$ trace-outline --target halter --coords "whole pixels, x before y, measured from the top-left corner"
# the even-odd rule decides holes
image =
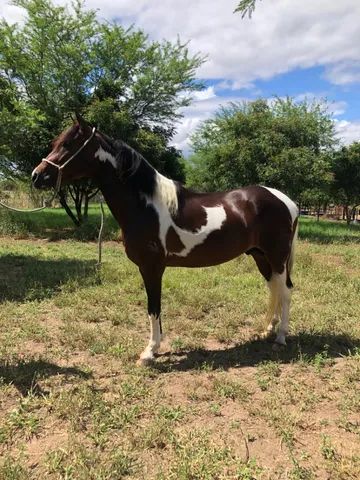
[[[94,136],[96,132],[96,127],[93,127],[91,135],[89,137],[77,151],[63,164],[59,166],[59,165],[51,161],[46,158],[44,158],[41,160],[57,168],[58,169],[58,173],[56,182],[55,187],[55,194],[59,192],[60,190],[62,179],[62,175],[64,167],[68,165],[88,144]]]

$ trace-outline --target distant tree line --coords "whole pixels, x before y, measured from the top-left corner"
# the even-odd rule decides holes
[[[194,153],[189,160],[187,175],[188,183],[194,187],[203,190],[224,190],[252,184],[263,184],[277,188],[287,193],[300,205],[310,205],[320,209],[331,202],[343,205],[349,223],[354,209],[360,202],[360,143],[356,142],[347,147],[339,147],[339,142],[336,136],[335,125],[324,102],[296,102],[290,98],[274,98],[269,101],[261,99],[223,107],[214,117],[205,121],[193,136],[192,140]]]

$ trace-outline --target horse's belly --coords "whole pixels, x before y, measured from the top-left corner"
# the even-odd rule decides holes
[[[195,246],[188,252],[167,252],[166,263],[169,266],[200,267],[209,266],[220,264],[228,261],[238,256],[246,251],[248,246],[245,238],[241,239],[238,235],[228,236],[214,233],[201,244]]]

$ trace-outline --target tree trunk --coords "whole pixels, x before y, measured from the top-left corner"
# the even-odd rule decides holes
[[[352,221],[355,221],[356,209],[356,207],[354,206],[351,211],[351,217]]]
[[[66,196],[63,190],[62,189],[59,193],[59,200],[61,205],[69,216],[73,222],[77,227],[80,226],[80,222],[79,221],[73,213],[67,203]]]
[[[76,214],[74,214],[68,205],[66,196],[64,191],[62,191],[62,199],[60,202],[76,226],[79,226],[85,222],[88,218],[89,203],[92,198],[100,191],[96,188],[88,181],[73,184],[68,186],[67,189],[74,203],[75,209]]]
[[[347,205],[343,208],[345,209],[345,213],[347,225],[350,225],[351,219],[351,212],[348,205]]]
[[[84,198],[84,208],[83,217],[85,221],[88,219],[88,208],[89,204],[90,196],[88,191],[86,191]]]

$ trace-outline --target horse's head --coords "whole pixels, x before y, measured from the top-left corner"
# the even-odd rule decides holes
[[[70,127],[62,132],[52,143],[52,151],[40,163],[32,172],[32,179],[33,185],[37,188],[47,188],[54,187],[58,190],[62,184],[67,183],[80,178],[91,178],[96,174],[98,163],[95,158],[95,152],[98,147],[95,137],[95,130],[89,126],[81,116],[77,115],[75,123]]]

